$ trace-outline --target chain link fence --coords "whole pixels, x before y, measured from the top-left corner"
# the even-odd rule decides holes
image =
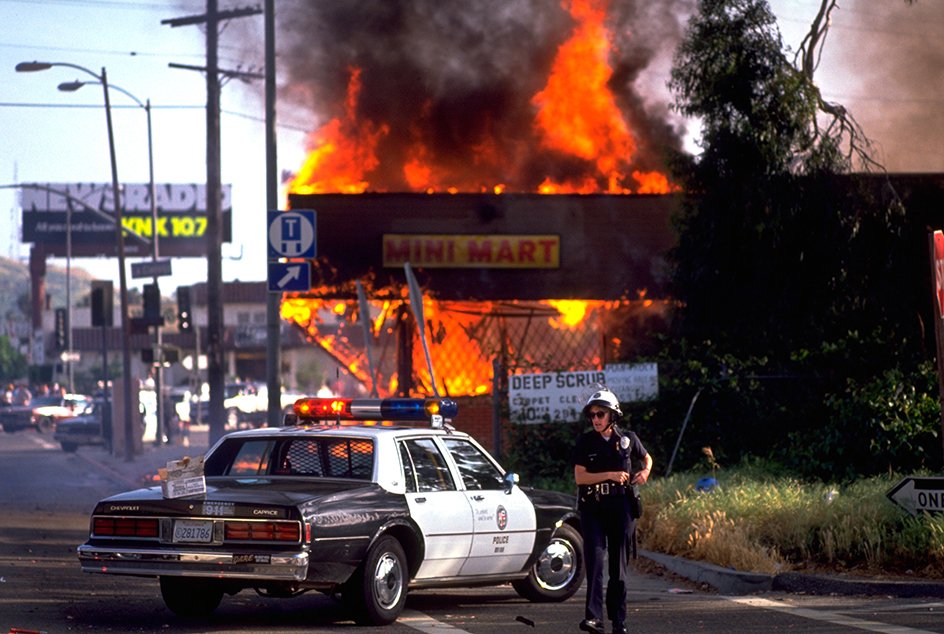
[[[646,352],[656,320],[664,321],[669,304],[642,299],[611,302],[591,300],[544,300],[536,302],[488,302],[423,300],[427,340],[434,376],[430,376],[425,352],[407,300],[368,301],[370,316],[366,329],[355,300],[285,299],[282,308],[283,317],[303,330],[310,342],[321,346],[370,391],[375,386],[380,398],[406,392],[432,395],[434,377],[439,395],[472,396],[493,392],[493,360],[499,360],[501,388],[504,393],[508,371],[527,372],[593,369]],[[410,371],[410,384],[404,387],[398,377]]]

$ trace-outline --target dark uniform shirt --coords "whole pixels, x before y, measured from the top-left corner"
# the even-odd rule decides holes
[[[604,439],[602,435],[594,430],[587,432],[578,439],[574,455],[574,464],[582,466],[590,473],[598,473],[610,471],[625,471],[632,475],[631,458],[641,462],[648,454],[638,437],[633,432],[618,430],[615,426],[609,439]]]

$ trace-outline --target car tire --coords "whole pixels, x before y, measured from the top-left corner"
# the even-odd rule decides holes
[[[383,536],[369,550],[363,563],[349,585],[349,592],[353,595],[350,604],[355,622],[363,626],[376,626],[387,625],[395,621],[402,611],[406,601],[409,581],[409,570],[405,554],[398,540],[390,536]]]
[[[55,425],[53,420],[47,416],[43,416],[38,419],[36,423],[36,427],[39,432],[45,434],[51,433],[54,429]]]
[[[173,577],[161,576],[160,581],[161,594],[166,605],[177,616],[188,618],[197,618],[209,615],[219,606],[223,595],[223,588],[217,580],[182,577]]]
[[[526,578],[516,580],[512,583],[513,587],[520,596],[533,602],[561,602],[573,596],[582,584],[585,573],[585,563],[583,553],[583,540],[578,531],[564,523],[557,530],[532,567]]]
[[[61,446],[63,451],[67,453],[73,453],[77,452],[78,446],[76,443],[68,442],[61,442]]]

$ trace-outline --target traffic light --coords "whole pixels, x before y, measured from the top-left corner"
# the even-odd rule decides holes
[[[170,364],[179,362],[179,350],[175,347],[169,346],[164,348],[158,347],[149,347],[141,349],[141,358],[143,363],[149,365],[160,364]]]
[[[144,284],[142,292],[143,296],[143,317],[147,320],[159,320],[161,317],[161,300],[159,288],[158,284]]]
[[[109,327],[113,326],[114,301],[113,297],[114,293],[112,281],[105,281],[93,280],[91,283],[91,323],[93,327]]]
[[[68,314],[66,308],[57,308],[55,311],[55,346],[56,350],[66,350],[68,347]]]
[[[178,323],[179,331],[186,332],[192,330],[192,313],[190,291],[190,287],[184,286],[178,286],[177,291]]]

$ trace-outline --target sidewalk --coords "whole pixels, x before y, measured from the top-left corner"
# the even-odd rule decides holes
[[[75,454],[93,466],[107,473],[130,490],[146,486],[151,486],[157,483],[158,469],[165,467],[167,462],[189,457],[203,456],[208,450],[208,430],[206,426],[196,426],[191,428],[189,436],[189,446],[182,445],[180,439],[175,439],[175,444],[157,444],[153,441],[145,442],[141,453],[129,461],[123,453],[119,451],[119,455],[114,455],[108,452],[102,447],[84,447]]]
[[[694,582],[707,584],[723,595],[743,595],[773,591],[817,595],[855,595],[944,598],[944,582],[915,580],[905,581],[837,575],[831,576],[796,573],[764,574],[739,571],[711,564],[643,550],[639,550],[639,556],[649,559],[671,571]],[[129,462],[123,455],[115,456],[98,447],[84,449],[76,454],[91,465],[105,472],[129,489],[151,486],[157,483],[158,469],[165,467],[167,462],[205,454],[208,449],[208,429],[204,426],[190,429],[189,445],[145,443],[142,453]]]

